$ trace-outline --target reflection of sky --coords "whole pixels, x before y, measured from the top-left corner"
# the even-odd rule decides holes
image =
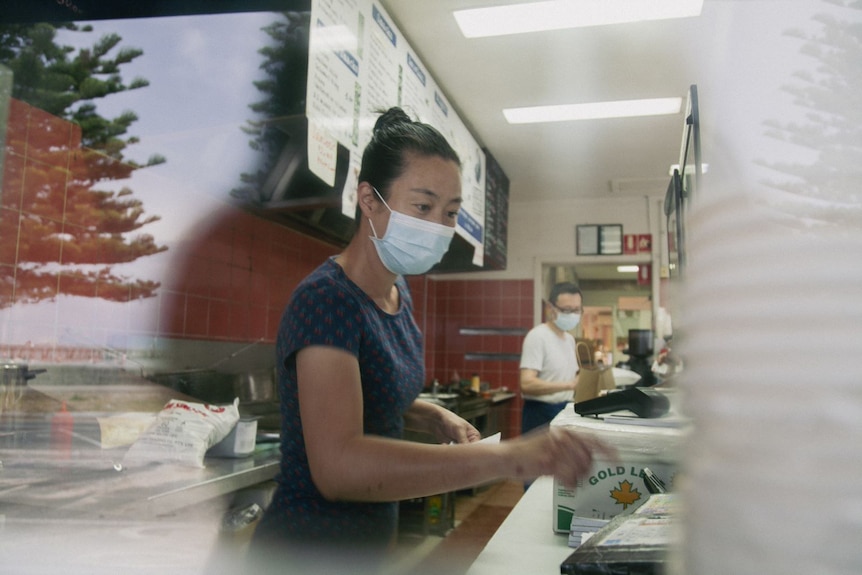
[[[90,43],[105,33],[118,33],[123,39],[121,45],[143,49],[143,56],[120,68],[127,83],[139,75],[151,82],[148,87],[109,96],[97,102],[99,113],[111,118],[129,109],[138,114],[139,120],[131,126],[130,134],[140,136],[140,143],[127,148],[127,156],[143,163],[151,154],[162,154],[168,163],[134,173],[129,185],[145,203],[148,213],[160,215],[163,222],[146,228],[160,243],[176,239],[200,210],[201,195],[217,199],[226,199],[231,188],[239,182],[239,173],[250,168],[253,159],[247,136],[239,128],[254,116],[248,106],[262,98],[252,81],[260,78],[261,57],[257,52],[270,38],[260,29],[274,19],[270,13],[239,14],[94,22],[94,33],[63,33],[62,41]]]
[[[787,34],[791,31],[802,31],[806,36],[822,34],[822,25],[813,19],[814,15],[828,13],[842,19],[859,19],[859,10],[839,9],[824,1],[796,0],[762,0],[755,2],[706,2],[700,24],[703,28],[701,38],[712,38],[708,50],[697,50],[697,80],[701,101],[704,148],[712,157],[703,158],[711,167],[722,168],[715,155],[722,157],[724,166],[740,170],[735,177],[757,188],[757,196],[768,201],[787,200],[786,195],[765,185],[766,182],[787,181],[790,176],[761,165],[782,162],[808,165],[816,162],[818,151],[779,140],[767,134],[766,120],[785,124],[805,124],[809,113],[816,112],[799,106],[785,89],[789,85],[800,85],[797,74],[815,74],[820,61],[802,54],[804,40]],[[705,51],[709,57],[700,59]]]
[[[253,171],[255,158],[241,127],[255,116],[248,106],[263,98],[252,82],[261,78],[259,49],[271,39],[261,29],[275,18],[271,13],[240,14],[92,22],[93,33],[59,31],[57,43],[87,48],[107,33],[115,33],[123,37],[119,47],[141,48],[144,54],[119,69],[126,84],[138,76],[149,80],[149,86],[96,100],[98,114],[111,118],[131,109],[139,116],[126,136],[139,136],[140,142],[126,148],[124,156],[143,164],[153,153],[165,156],[167,163],[135,171],[128,180],[99,183],[98,189],[117,191],[127,185],[143,203],[145,216],[158,215],[162,220],[143,227],[137,233],[153,234],[157,245],[168,245],[169,251],[111,267],[116,275],[164,282],[179,242],[197,224],[208,219],[229,199],[229,191],[238,184],[241,171]],[[13,343],[57,341],[61,343],[86,346],[102,337],[86,331],[55,333],[56,315],[61,312],[64,325],[92,325],[94,314],[99,317],[99,328],[106,331],[131,332],[146,330],[157,315],[157,299],[127,304],[62,295],[57,301],[20,306],[0,312],[3,342]],[[123,347],[124,342],[113,341],[111,347]]]

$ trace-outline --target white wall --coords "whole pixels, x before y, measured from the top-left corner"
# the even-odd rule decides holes
[[[636,197],[617,197],[582,199],[563,201],[543,201],[511,202],[509,210],[508,262],[506,271],[448,275],[446,279],[534,279],[540,262],[581,263],[632,261],[631,256],[576,256],[575,230],[578,224],[622,224],[624,234],[638,234],[653,233],[655,246],[659,232],[656,213],[658,209],[656,200],[650,201],[646,196]]]

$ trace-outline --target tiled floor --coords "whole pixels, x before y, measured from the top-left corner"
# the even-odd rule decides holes
[[[463,575],[467,570],[523,494],[523,484],[515,482],[501,482],[480,490],[474,494],[459,494],[455,501],[455,527],[446,536],[402,537],[396,560],[386,575],[416,574],[429,575]]]

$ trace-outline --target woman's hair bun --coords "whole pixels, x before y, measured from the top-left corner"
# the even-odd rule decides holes
[[[408,124],[412,123],[411,118],[399,107],[392,107],[382,113],[375,122],[374,132],[404,123]]]

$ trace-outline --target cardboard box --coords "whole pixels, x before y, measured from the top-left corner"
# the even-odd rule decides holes
[[[641,422],[621,423],[615,417],[613,423],[592,417],[583,417],[575,413],[572,403],[552,421],[551,425],[573,426],[580,433],[597,437],[616,448],[619,456],[619,461],[596,461],[589,477],[580,482],[575,489],[566,488],[554,481],[553,492],[553,514],[552,521],[554,532],[569,533],[573,516],[588,518],[608,520],[618,515],[631,513],[646,501],[650,494],[642,478],[643,469],[648,466],[670,490],[681,454],[683,441],[688,427],[680,423],[680,419],[672,415],[662,426],[657,420],[645,425]]]
[[[588,480],[580,483],[576,489],[565,488],[554,481],[554,509],[553,528],[556,533],[569,533],[573,516],[609,520],[619,515],[632,512],[643,504],[650,496],[641,476],[644,467],[648,467],[670,488],[675,468],[672,464],[658,462],[646,463],[628,459],[618,463],[602,462],[595,466]]]

